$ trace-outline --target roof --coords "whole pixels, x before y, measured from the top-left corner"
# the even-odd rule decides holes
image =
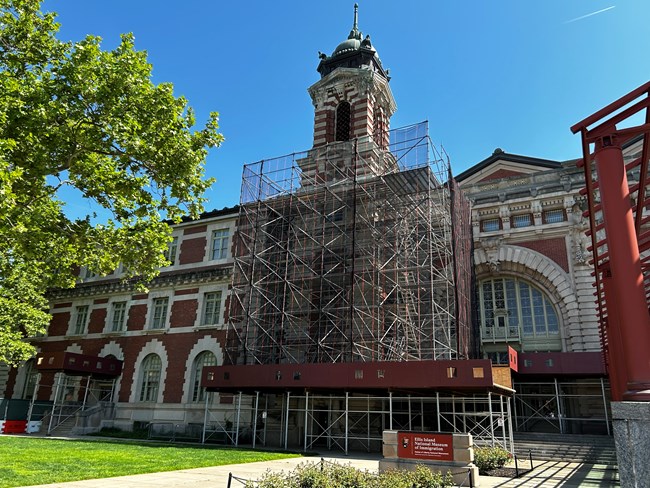
[[[482,172],[491,166],[498,162],[503,162],[514,163],[524,169],[527,167],[532,170],[556,169],[562,167],[562,162],[546,159],[507,153],[498,147],[490,156],[456,176],[456,180],[460,183]]]

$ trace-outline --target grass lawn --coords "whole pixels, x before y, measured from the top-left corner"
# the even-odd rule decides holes
[[[223,447],[197,447],[152,443],[70,440],[0,436],[0,488],[99,478],[212,466],[271,460],[298,456],[293,454],[256,451]]]

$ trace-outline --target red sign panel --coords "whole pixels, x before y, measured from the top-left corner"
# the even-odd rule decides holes
[[[425,433],[398,432],[398,458],[419,459],[449,461],[453,461],[453,436],[450,434]]]
[[[509,364],[510,367],[513,371],[518,372],[518,355],[517,351],[510,346],[508,346],[508,350]]]

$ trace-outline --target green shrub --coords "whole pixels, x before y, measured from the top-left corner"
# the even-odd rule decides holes
[[[415,471],[394,470],[379,474],[372,473],[347,466],[329,463],[300,464],[293,472],[288,474],[267,472],[256,486],[260,488],[415,488],[444,488],[452,486],[452,479],[450,474],[444,475],[438,472],[433,472],[424,466],[418,466]]]
[[[474,447],[474,464],[479,468],[479,473],[485,475],[489,471],[503,467],[512,457],[508,451],[500,447]]]

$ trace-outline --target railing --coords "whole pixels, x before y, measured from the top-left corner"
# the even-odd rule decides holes
[[[518,327],[495,327],[487,328],[481,327],[481,336],[483,340],[500,340],[519,339],[520,335]]]

